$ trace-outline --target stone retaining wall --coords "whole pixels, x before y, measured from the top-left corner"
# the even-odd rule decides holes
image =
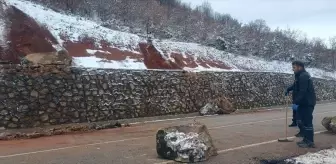
[[[100,70],[76,68],[50,67],[39,67],[29,68],[15,65],[0,66],[0,127],[11,128],[22,128],[69,123],[90,122],[165,115],[170,115],[196,112],[210,100],[219,96],[225,96],[230,98],[236,108],[246,109],[284,104],[284,89],[292,82],[293,76],[287,74],[261,73],[208,72],[190,73],[180,71],[128,70]],[[336,82],[327,80],[315,79],[318,100],[332,100],[336,98],[335,86]]]

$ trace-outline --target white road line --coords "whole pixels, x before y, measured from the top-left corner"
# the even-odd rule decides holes
[[[95,143],[87,144],[72,146],[58,148],[52,149],[48,149],[39,151],[35,151],[23,153],[21,153],[9,155],[0,156],[0,159],[26,155],[42,153],[69,149],[84,147],[89,146],[103,145],[106,144],[116,143],[130,141],[138,140],[148,138],[154,136],[150,135],[152,136],[148,136],[136,138],[132,138],[121,140],[108,141],[104,142],[99,142]],[[286,118],[278,118],[280,119],[275,119],[260,121],[249,122],[222,126],[215,127],[209,128],[210,130],[215,129],[230,127],[245,125],[256,123],[270,122],[273,121],[282,120]],[[315,115],[330,113],[332,113],[336,112],[336,111],[331,111],[327,112],[315,113]]]
[[[209,130],[218,129],[229,127],[233,127],[237,126],[246,125],[257,123],[262,123],[276,121],[280,120],[284,120],[286,118],[284,117],[282,118],[274,119],[259,121],[255,121],[243,123],[235,124],[221,126],[213,127],[209,128]],[[319,115],[329,113],[336,113],[336,111],[329,111],[327,112],[316,113],[313,115]],[[290,118],[292,117],[287,117]]]
[[[257,143],[246,145],[241,146],[233,148],[232,148],[221,150],[218,151],[218,154],[222,154],[227,152],[239,150],[249,148],[263,145],[267,144],[276,143],[279,141],[277,140],[271,140],[269,141],[268,141]],[[154,163],[155,164],[167,164],[174,163],[174,161],[164,161],[166,162]],[[315,134],[320,134],[328,131],[319,131],[314,133]],[[288,137],[288,139],[293,139],[297,137],[294,136],[292,137]]]
[[[11,155],[0,156],[0,159],[13,157],[20,156],[35,154],[49,152],[62,150],[69,149],[77,148],[81,147],[92,146],[100,145],[114,143],[130,141],[138,140],[147,138],[150,136],[145,136],[147,137],[131,138],[122,140],[118,140],[102,142],[95,143],[82,145],[71,146],[58,148],[43,150],[39,151],[35,151],[24,153],[13,154]]]
[[[273,140],[269,141],[258,143],[247,145],[237,147],[223,150],[218,151],[218,154],[220,154],[232,151],[239,150],[247,148],[249,148],[253,147],[267,144],[274,143],[278,142],[278,140]],[[323,131],[318,131],[313,134],[320,134],[328,131],[325,130]],[[292,137],[288,137],[288,139],[294,139],[297,137],[293,136]]]

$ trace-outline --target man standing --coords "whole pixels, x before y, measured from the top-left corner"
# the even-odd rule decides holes
[[[293,111],[293,121],[296,120],[299,127],[301,131],[295,136],[299,137],[303,137],[302,141],[297,143],[299,147],[307,148],[311,148],[315,146],[314,143],[313,115],[313,113],[316,103],[316,98],[315,91],[311,77],[308,72],[306,72],[303,62],[298,61],[294,61],[292,64],[293,70],[295,74],[295,81],[293,85],[287,89],[286,95],[291,91],[293,91],[293,103],[292,107]]]

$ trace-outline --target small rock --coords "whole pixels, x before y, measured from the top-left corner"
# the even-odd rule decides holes
[[[109,87],[108,86],[105,82],[103,85],[103,89],[105,90]]]
[[[10,93],[8,94],[9,98],[14,98],[15,96],[15,94],[14,93]]]
[[[75,112],[74,113],[74,117],[77,118],[79,117],[79,112],[77,111]]]
[[[60,102],[60,105],[64,107],[67,105],[67,102]]]
[[[30,93],[31,97],[38,97],[38,95],[39,95],[37,91],[34,90]]]
[[[127,123],[123,126],[127,127],[131,127],[132,126],[128,123]]]
[[[36,132],[32,133],[26,135],[28,139],[29,138],[30,139],[42,137],[43,135],[43,134]]]
[[[8,126],[10,128],[17,128],[18,126],[18,125],[13,123],[9,123]]]
[[[72,92],[66,92],[62,95],[69,97],[73,96]]]
[[[53,113],[57,110],[54,108],[50,108],[46,111],[49,113]]]
[[[35,122],[33,125],[33,127],[38,127],[42,124],[39,122]]]
[[[80,119],[71,119],[72,123],[79,123],[80,121]]]
[[[0,115],[6,116],[8,113],[8,111],[6,110],[2,110],[0,113]]]
[[[57,120],[56,119],[52,119],[48,122],[53,123],[57,122]]]
[[[77,88],[79,89],[83,88],[83,85],[81,84],[76,84]]]
[[[2,132],[1,134],[0,132],[0,140],[6,140],[9,135],[10,137],[10,133],[6,132]]]
[[[13,119],[12,117],[12,121],[17,122],[19,121],[19,119],[14,117]]]
[[[22,105],[18,107],[18,112],[27,112],[29,108],[28,105]]]
[[[49,120],[49,115],[47,114],[45,114],[40,117],[40,118],[42,122],[45,122]]]
[[[116,122],[114,126],[116,127],[120,127],[118,128],[122,127],[122,124],[118,122]]]
[[[59,112],[54,112],[53,115],[54,117],[59,118],[61,117],[61,113]]]
[[[43,89],[39,92],[42,94],[46,94],[50,91],[46,88]]]
[[[56,105],[56,104],[51,102],[50,104],[49,102],[49,107],[54,108],[58,107]]]

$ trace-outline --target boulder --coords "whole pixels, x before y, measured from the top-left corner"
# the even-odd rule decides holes
[[[217,150],[214,145],[211,137],[206,126],[202,124],[198,123],[194,123],[192,124],[184,125],[165,128],[158,130],[156,137],[156,144],[157,154],[161,157],[165,159],[174,160],[178,162],[188,163],[199,162],[208,160],[212,156],[217,155]]]
[[[199,115],[206,115],[223,114],[230,114],[236,111],[233,106],[231,102],[226,98],[225,97],[221,97],[216,99],[208,103],[203,107],[201,109],[199,113],[201,114]]]
[[[336,116],[332,118],[330,124],[330,128],[333,133],[336,133]]]
[[[332,133],[336,133],[336,116],[334,117],[326,117],[321,121],[323,122],[321,122],[324,127],[329,131],[334,132]]]
[[[321,121],[323,122],[321,122],[324,127],[329,131],[331,130],[330,125],[331,121],[333,117],[326,117]]]
[[[41,53],[36,53],[28,54],[28,55],[24,57],[24,62],[27,63],[27,62],[32,64],[33,65],[65,65],[70,66],[72,62],[72,58],[68,53],[66,50],[62,50],[57,52]]]

